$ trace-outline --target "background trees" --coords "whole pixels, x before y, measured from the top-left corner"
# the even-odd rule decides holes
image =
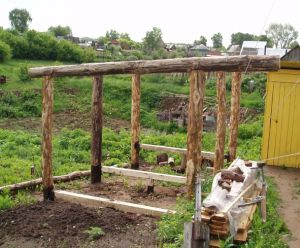
[[[272,23],[266,31],[267,36],[272,40],[275,47],[278,48],[290,48],[293,41],[294,42],[298,37],[298,33],[291,24],[284,24]]]
[[[7,60],[11,57],[11,49],[9,45],[4,42],[0,40],[0,62],[3,62]]]
[[[218,49],[222,48],[223,44],[222,45],[223,38],[221,34],[222,33],[217,32],[219,33],[214,34],[211,38],[211,39],[213,43],[213,47],[216,48],[220,48]]]
[[[29,13],[26,9],[18,9],[16,8],[9,12],[9,19],[11,23],[12,28],[22,33],[28,30],[29,22],[33,21]]]
[[[207,41],[206,37],[202,36],[200,36],[199,40],[195,40],[194,43],[194,45],[198,45],[202,44],[206,46],[207,46]]]
[[[152,30],[147,32],[145,37],[143,39],[143,45],[145,49],[149,52],[150,52],[154,50],[158,50],[158,49],[163,47],[164,43],[162,39],[162,33],[161,29],[157,27],[153,27],[153,29]]]
[[[55,37],[59,36],[63,36],[72,35],[72,31],[70,27],[69,26],[65,26],[65,27],[60,25],[58,26],[52,26],[48,28],[48,32],[52,33]]]

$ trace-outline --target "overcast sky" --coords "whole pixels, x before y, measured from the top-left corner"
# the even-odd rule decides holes
[[[273,22],[282,23],[290,23],[294,28],[300,32],[300,23],[299,0],[210,0],[206,1],[200,0],[149,0],[145,1],[141,0],[108,0],[104,1],[98,0],[0,0],[0,27],[9,28],[10,24],[8,17],[10,11],[15,8],[26,8],[29,12],[33,20],[29,27],[39,31],[46,31],[50,26],[67,25],[71,27],[74,36],[84,37],[85,36],[96,38],[105,35],[107,30],[114,29],[120,32],[127,32],[133,40],[141,41],[145,34],[155,26],[161,28],[164,42],[178,42],[191,43],[196,39],[203,35],[208,39],[208,43],[211,44],[211,36],[215,33],[220,32],[223,36],[223,44],[226,46],[230,44],[230,37],[232,33],[239,32],[246,32],[257,35],[265,33],[265,29]]]

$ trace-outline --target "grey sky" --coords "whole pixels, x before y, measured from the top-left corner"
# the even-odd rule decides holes
[[[137,0],[105,0],[107,1],[95,0],[0,0],[0,27],[9,28],[10,24],[8,18],[9,11],[15,8],[26,8],[30,13],[33,20],[29,27],[39,31],[46,31],[50,26],[65,25],[69,25],[72,29],[74,36],[87,36],[96,38],[102,35],[109,29],[114,29],[120,32],[126,32],[130,34],[131,38],[137,41],[141,41],[147,31],[151,30],[154,25],[162,29],[164,42],[180,42],[191,43],[203,34],[211,45],[211,36],[215,33],[220,32],[223,36],[223,42],[226,47],[230,42],[230,34],[237,32],[246,32],[259,35],[265,31],[269,24],[273,22],[284,23],[290,23],[300,32],[299,0],[251,0],[246,1],[240,0],[212,0],[208,1],[194,0],[153,0],[149,1]]]

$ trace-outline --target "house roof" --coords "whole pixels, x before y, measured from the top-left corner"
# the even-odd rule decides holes
[[[281,60],[292,61],[300,61],[300,46],[298,45],[292,49],[285,54],[285,55],[281,57]]]
[[[240,52],[240,48],[241,50],[240,45],[231,45],[229,49],[228,50],[229,54],[230,53]]]
[[[201,44],[199,45],[194,46],[190,49],[193,50],[206,51],[210,51],[209,50],[205,45]]]
[[[254,48],[258,49],[261,48],[265,48],[267,44],[267,41],[243,41],[242,48],[242,49],[245,48]]]

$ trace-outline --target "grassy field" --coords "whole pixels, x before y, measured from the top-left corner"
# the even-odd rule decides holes
[[[156,120],[157,109],[162,98],[167,94],[188,94],[189,89],[185,80],[174,78],[169,75],[148,75],[142,77],[142,94],[141,113],[143,130],[141,141],[145,143],[178,147],[186,147],[186,130],[175,126],[171,123],[164,123]],[[30,179],[41,176],[41,134],[32,131],[12,130],[0,129],[0,186]],[[58,65],[58,62],[9,60],[11,61],[1,65],[0,72],[8,77],[8,83],[0,86],[0,118],[4,121],[41,116],[41,79],[22,81],[19,74],[24,66]],[[53,141],[53,171],[55,176],[78,170],[85,170],[90,168],[90,149],[91,137],[89,133],[81,129],[71,130],[61,127],[60,131],[55,134]],[[70,77],[55,79],[55,99],[54,108],[56,113],[64,111],[73,111],[77,113],[79,119],[82,114],[90,111],[92,82],[91,77]],[[249,242],[244,247],[286,247],[279,237],[286,232],[282,221],[278,217],[276,208],[279,201],[276,191],[276,187],[270,182],[268,203],[269,219],[265,225],[255,216]],[[104,115],[113,119],[130,120],[131,98],[131,76],[106,76],[104,80]],[[178,214],[173,216],[167,215],[163,217],[159,224],[158,232],[164,247],[181,247],[183,237],[182,233],[184,221],[189,220],[193,213],[193,202],[188,202],[184,199],[178,199]],[[129,161],[130,149],[130,132],[124,129],[117,132],[108,127],[103,129],[103,161],[105,165],[121,164]],[[256,116],[246,124],[241,124],[239,128],[238,154],[241,158],[256,160],[260,158],[260,153],[263,116]],[[247,93],[247,81],[250,75],[244,77],[242,100],[243,107],[263,109],[261,85],[251,93]],[[0,209],[8,208],[20,203],[29,203],[33,200],[24,192],[19,193],[14,199],[6,192],[0,196]],[[215,143],[215,134],[204,132],[202,143],[203,150],[213,151]],[[141,158],[150,163],[154,163],[156,158],[156,152],[141,150]],[[215,99],[215,82],[212,78],[207,81],[206,96]],[[266,76],[260,75],[252,75],[260,85]],[[211,178],[208,179],[203,187],[207,193],[210,188]],[[35,176],[30,176],[30,168],[34,163],[37,172]],[[228,76],[227,81],[227,98],[230,99],[230,79]],[[223,247],[231,247],[229,239]],[[179,157],[175,157],[175,161],[180,161]],[[266,239],[262,234],[267,235]]]

